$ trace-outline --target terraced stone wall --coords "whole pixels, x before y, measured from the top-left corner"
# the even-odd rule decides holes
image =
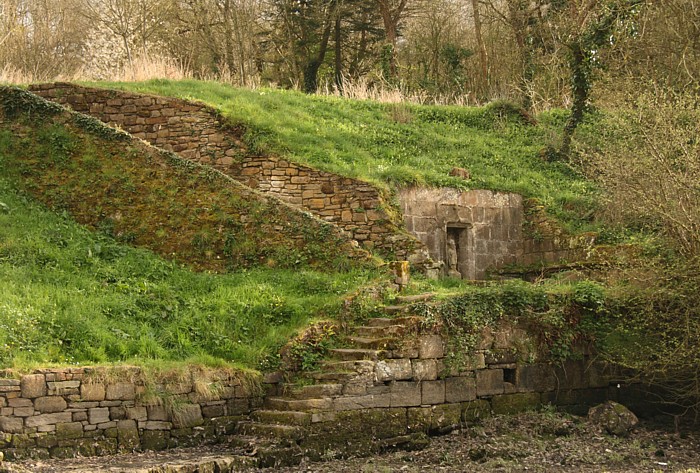
[[[274,157],[249,155],[239,136],[243,130],[232,127],[215,109],[199,103],[170,98],[79,86],[67,83],[31,85],[30,91],[45,98],[68,106],[78,112],[94,116],[102,121],[119,127],[155,146],[177,153],[185,158],[214,167],[233,178],[251,187],[276,196],[338,226],[365,248],[402,261],[412,256],[420,264],[427,263],[422,243],[403,229],[401,219],[391,210],[390,200],[376,188],[365,182],[314,169]]]
[[[178,446],[189,446],[215,442],[234,431],[238,421],[261,403],[263,391],[245,383],[238,377],[221,376],[205,385],[191,381],[176,380],[151,385],[140,379],[137,368],[106,376],[101,371],[88,368],[43,369],[20,377],[5,372],[0,380],[0,449],[8,459],[90,456],[142,450],[158,450]]]

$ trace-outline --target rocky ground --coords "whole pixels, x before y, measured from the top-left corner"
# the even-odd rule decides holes
[[[584,419],[547,411],[506,417],[496,417],[440,437],[433,438],[427,448],[414,452],[399,451],[371,457],[341,460],[334,458],[334,451],[327,452],[328,462],[309,463],[294,467],[265,469],[245,468],[235,470],[248,473],[267,471],[287,473],[313,472],[317,473],[472,472],[571,472],[652,472],[681,471],[687,473],[700,473],[700,431],[683,427],[678,434],[672,425],[642,423],[627,437],[615,437],[602,432]],[[132,473],[153,471],[150,467],[172,461],[179,463],[227,454],[221,446],[215,449],[184,450],[179,452],[141,454],[89,460],[26,462],[18,465],[16,471],[43,473],[72,472],[125,472]]]

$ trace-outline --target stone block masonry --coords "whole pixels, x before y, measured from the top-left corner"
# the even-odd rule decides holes
[[[138,450],[155,450],[178,446],[190,446],[217,442],[234,432],[239,421],[262,403],[263,389],[253,389],[257,382],[245,382],[242,376],[224,372],[215,374],[207,384],[211,387],[201,392],[202,381],[146,381],[138,368],[122,368],[117,372],[109,373],[102,369],[85,368],[44,369],[17,378],[10,372],[0,372],[0,449],[7,459],[62,457],[101,455]]]
[[[171,98],[145,95],[112,90],[84,87],[66,83],[31,85],[30,90],[46,99],[66,105],[79,112],[93,116],[104,122],[119,127],[157,147],[174,152],[187,159],[211,166],[246,185],[272,195],[301,208],[337,226],[364,248],[394,259],[405,260],[410,257],[422,263],[426,260],[423,244],[406,231],[396,211],[387,211],[392,207],[391,200],[378,189],[365,182],[314,169],[271,156],[251,156],[240,138],[245,130],[232,126],[214,109],[203,104]]]

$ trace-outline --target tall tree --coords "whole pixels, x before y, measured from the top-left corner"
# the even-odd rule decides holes
[[[399,26],[407,7],[409,0],[375,0],[382,18],[387,43],[386,47],[387,51],[388,72],[391,78],[395,78],[397,74],[396,61],[397,45]]]

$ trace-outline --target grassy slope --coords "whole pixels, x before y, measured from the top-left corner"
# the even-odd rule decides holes
[[[306,325],[314,316],[333,315],[340,307],[343,295],[374,275],[358,271],[341,274],[326,274],[313,271],[255,270],[226,275],[195,273],[159,258],[147,251],[126,247],[103,235],[92,233],[67,218],[48,211],[15,190],[0,173],[0,332],[0,368],[34,363],[88,363],[148,359],[205,361],[210,364],[220,360],[256,367],[297,329]]]
[[[297,92],[265,89],[245,90],[211,82],[155,80],[141,83],[98,83],[93,85],[204,101],[219,109],[234,122],[243,124],[250,130],[245,139],[254,149],[286,155],[293,160],[326,170],[369,180],[377,183],[420,184],[510,191],[541,199],[550,211],[570,226],[579,227],[595,203],[595,188],[591,183],[579,177],[566,165],[544,163],[539,154],[559,128],[561,119],[555,112],[541,117],[539,126],[527,125],[498,106],[480,108],[392,105],[319,96],[309,96]],[[471,170],[472,180],[467,182],[447,175],[454,165]]]

